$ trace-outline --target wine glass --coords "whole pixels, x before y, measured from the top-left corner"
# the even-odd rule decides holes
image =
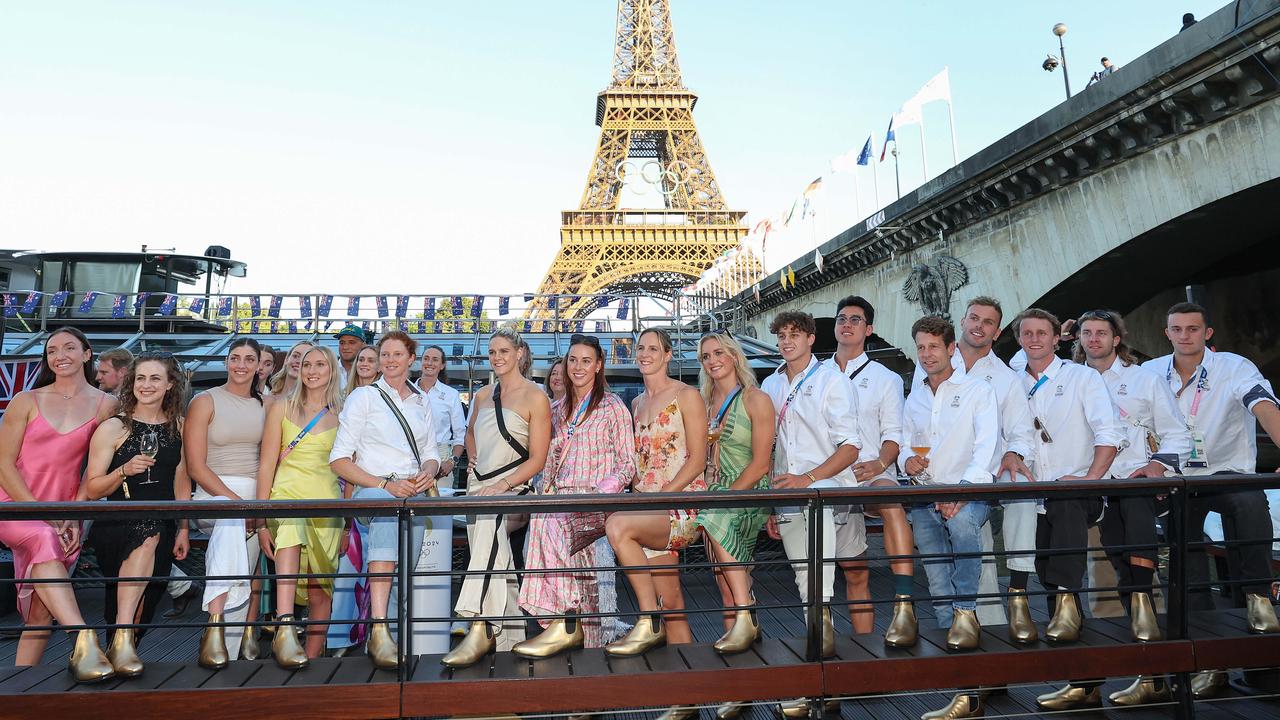
[[[160,440],[158,432],[144,432],[140,437],[140,453],[154,460],[159,450]],[[151,484],[155,482],[151,477],[151,468],[148,466],[145,480],[139,484]]]
[[[919,457],[927,459],[931,446],[931,437],[929,431],[922,429],[917,429],[912,432],[910,439],[910,445],[914,454]],[[927,470],[923,470],[914,477],[914,481],[922,483],[933,479]]]

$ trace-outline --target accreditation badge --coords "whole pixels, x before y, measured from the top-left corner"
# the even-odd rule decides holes
[[[1205,446],[1205,442],[1203,436],[1197,432],[1192,432],[1192,449],[1187,464],[1187,468],[1206,468],[1208,464]]]

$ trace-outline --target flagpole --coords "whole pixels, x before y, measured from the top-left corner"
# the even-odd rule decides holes
[[[901,200],[901,185],[900,180],[899,157],[898,145],[895,138],[892,154],[894,158],[895,180],[897,199]]]
[[[881,208],[878,181],[878,163],[873,165],[872,169],[873,171],[873,182],[875,194],[875,207],[873,212],[877,211]]]
[[[952,143],[953,166],[958,165],[958,146],[954,116],[951,101],[948,99],[947,103]]]
[[[861,212],[859,186],[857,176],[857,171],[858,165],[855,164],[851,174],[853,181],[855,200],[855,212],[858,220],[860,220],[864,217]]]
[[[927,153],[925,137],[925,126],[923,116],[923,111],[921,111],[919,125],[920,129],[919,133],[922,152],[922,157],[924,176],[925,181],[929,180],[929,175],[927,159]]]

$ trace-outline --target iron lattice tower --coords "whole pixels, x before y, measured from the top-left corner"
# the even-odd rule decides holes
[[[668,0],[619,0],[612,83],[596,97],[596,124],[602,128],[579,208],[562,212],[561,245],[530,310],[531,317],[581,317],[595,308],[591,299],[576,296],[595,294],[624,294],[630,291],[670,292],[697,279],[723,253],[737,246],[749,231],[743,223],[744,211],[728,210],[691,116],[698,97],[682,84]],[[663,209],[627,209],[621,205],[626,175],[636,172],[662,192]],[[562,295],[558,312],[548,307],[546,296]],[[760,263],[752,258],[758,276]]]

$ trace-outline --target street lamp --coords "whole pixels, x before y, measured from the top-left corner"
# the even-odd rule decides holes
[[[1068,66],[1065,54],[1065,47],[1063,41],[1063,37],[1067,32],[1068,29],[1066,23],[1058,23],[1053,26],[1052,31],[1059,39],[1061,64],[1063,69],[1064,85],[1067,99],[1070,100],[1071,94],[1068,70]]]

